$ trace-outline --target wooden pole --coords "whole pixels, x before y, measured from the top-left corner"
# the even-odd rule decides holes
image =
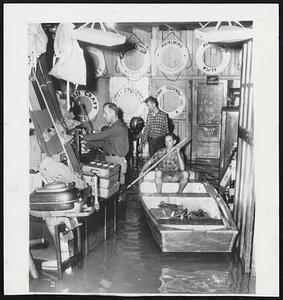
[[[35,266],[33,258],[30,249],[29,252],[29,268],[30,276],[31,274],[32,278],[37,279],[39,278],[39,275]]]
[[[165,155],[159,160],[149,168],[141,175],[130,184],[126,187],[126,190],[132,186],[141,179],[150,171],[155,168],[158,164],[170,155],[173,151],[177,149],[177,147],[181,147],[179,146],[183,144],[188,141],[188,137],[186,137],[182,140],[176,145]]]

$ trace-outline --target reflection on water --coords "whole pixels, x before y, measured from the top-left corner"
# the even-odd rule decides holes
[[[224,253],[205,254],[197,253],[162,253],[152,236],[139,200],[137,187],[133,186],[127,193],[127,203],[119,206],[119,222],[117,232],[110,238],[101,244],[88,255],[82,269],[74,268],[72,274],[64,274],[63,281],[54,281],[55,285],[46,280],[31,280],[30,291],[51,292],[56,293],[60,292],[77,293],[140,293],[147,294],[151,293],[176,294],[231,294],[255,292],[248,289],[247,279],[244,275],[241,267],[235,255]]]
[[[161,287],[158,289],[162,293],[191,293],[195,294],[202,293],[225,293],[234,292],[230,289],[232,277],[229,271],[219,271],[215,270],[199,271],[194,271],[194,272],[178,270],[167,268],[162,268],[162,273],[160,279],[162,283]]]

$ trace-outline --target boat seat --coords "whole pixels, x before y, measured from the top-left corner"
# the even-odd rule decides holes
[[[154,180],[155,178],[155,171],[151,171],[149,172],[144,176],[144,180]],[[189,177],[190,181],[193,181],[197,179],[196,177],[197,177],[195,172],[191,171],[187,171],[189,172]]]

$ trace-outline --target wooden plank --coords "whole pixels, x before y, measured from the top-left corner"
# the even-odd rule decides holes
[[[241,222],[240,226],[241,230],[240,237],[240,256],[243,256],[244,249],[245,235],[245,234],[247,223],[246,223],[248,203],[250,195],[249,191],[250,189],[249,185],[250,175],[249,171],[250,165],[249,160],[250,162],[250,153],[246,143],[244,143],[243,146],[243,166],[244,164],[242,178],[245,182],[242,186],[241,201]]]
[[[47,87],[47,83],[45,81],[45,76],[44,72],[42,68],[38,68],[38,72],[33,74],[33,77],[38,87],[47,109],[53,125],[55,129],[60,142],[63,149],[68,160],[69,166],[70,168],[79,173],[81,173],[80,166],[76,157],[74,151],[71,146],[67,143],[65,143],[63,135],[61,131],[58,126],[59,125],[64,128],[63,123],[61,122],[63,118],[58,101],[57,96],[55,100],[54,97],[56,96],[55,91],[51,92],[52,84]]]
[[[238,217],[240,197],[240,177],[242,165],[241,163],[242,151],[242,145],[243,141],[240,139],[238,139],[238,146],[237,161],[237,165],[235,183],[235,191],[234,202],[233,215],[234,219],[236,222],[237,224]]]
[[[253,137],[253,133],[245,128],[244,128],[240,126],[239,125],[238,132],[239,138],[240,138],[251,146],[254,142]]]
[[[31,111],[39,110],[41,109],[36,93],[34,89],[34,84],[33,86],[32,80],[29,80],[29,102],[30,106],[29,106]]]
[[[253,88],[251,85],[251,59],[252,43],[245,43],[242,51],[243,62],[241,86],[241,97],[240,122],[238,148],[238,165],[236,177],[235,201],[234,214],[237,223],[240,230],[240,235],[238,241],[240,249],[240,258],[244,266],[245,272],[255,272],[254,257],[254,219],[255,203],[254,184],[253,180],[254,176],[253,145],[252,135],[253,115]]]
[[[213,231],[205,231],[201,232],[197,231],[185,231],[181,232],[176,231],[170,232],[162,232],[164,237],[163,246],[163,252],[230,252],[231,250],[230,244],[234,233],[230,231],[224,231],[217,230]]]
[[[151,56],[151,76],[156,76],[157,74],[157,69],[155,56],[154,54],[157,47],[157,36],[158,26],[154,25],[152,27],[151,50],[150,48],[151,52],[150,50]]]
[[[144,197],[151,197],[158,198],[156,197],[165,198],[171,197],[178,198],[186,198],[190,197],[197,198],[202,198],[209,197],[209,194],[207,193],[201,193],[195,192],[197,193],[183,193],[179,194],[173,193],[142,193],[141,195]]]
[[[247,167],[247,177],[245,189],[246,189],[246,194],[248,195],[247,200],[246,211],[242,213],[246,214],[245,215],[245,222],[244,229],[243,256],[245,263],[245,269],[250,271],[251,263],[252,245],[253,241],[254,223],[254,195],[253,190],[254,188],[253,183],[254,185],[253,166],[253,157],[252,152],[250,147],[247,147],[247,151],[249,152],[249,155],[247,155],[247,159],[248,163],[246,169]]]
[[[192,47],[193,41],[193,36],[194,32],[191,30],[187,30],[186,42],[186,46],[188,49],[189,57],[187,65],[185,70],[184,73],[185,76],[192,76],[193,74],[193,51]]]

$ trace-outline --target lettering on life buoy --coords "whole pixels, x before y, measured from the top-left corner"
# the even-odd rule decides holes
[[[159,69],[165,73],[170,74],[174,74],[178,73],[183,70],[186,66],[188,61],[189,56],[189,52],[187,47],[181,42],[177,40],[166,40],[159,45],[155,52],[156,62]],[[163,58],[165,51],[167,52],[169,48],[173,48],[172,49],[173,54],[178,52],[178,58],[176,64],[172,66],[165,65],[163,62],[167,60]]]
[[[210,75],[217,74],[223,72],[226,67],[228,66],[230,59],[230,53],[229,49],[221,47],[220,46],[222,53],[222,59],[221,63],[217,66],[213,67],[209,66],[206,65],[204,61],[204,54],[206,50],[213,46],[214,45],[207,43],[209,42],[204,42],[206,43],[201,44],[198,49],[196,53],[196,62],[199,69],[203,72]]]
[[[99,103],[96,95],[93,93],[89,91],[85,90],[77,90],[72,93],[71,98],[73,102],[79,104],[80,106],[84,105],[87,115],[88,113],[88,118],[91,120],[95,118],[97,115],[99,107]],[[82,121],[88,121],[83,119],[82,117]]]
[[[177,108],[172,111],[166,111],[167,114],[168,112],[168,116],[173,119],[177,117],[178,115],[182,113],[185,107],[186,102],[186,98],[184,93],[178,88],[175,86],[170,85],[167,85],[160,87],[155,94],[155,96],[158,100],[160,104],[161,98],[165,93],[172,92],[178,97],[178,104]]]
[[[96,77],[100,77],[102,76],[104,72],[106,67],[105,60],[103,53],[101,50],[94,47],[87,47],[87,51],[89,52],[96,57],[98,62],[97,69],[96,68],[95,73]]]
[[[118,65],[120,70],[125,76],[131,80],[137,80],[141,78],[148,70],[150,66],[150,54],[146,46],[142,45],[143,44],[136,43],[133,48],[129,50],[124,53],[119,53],[118,56]],[[142,62],[141,66],[137,69],[131,69],[127,66],[125,58],[128,52],[133,50],[138,52],[138,53],[142,55],[142,57],[138,60],[142,61]]]
[[[123,110],[125,122],[129,122],[133,116],[140,116],[143,114],[145,107],[144,101],[145,97],[143,95],[139,90],[134,87],[132,87],[126,86],[126,87],[119,89],[115,95],[113,96],[112,101],[114,103],[120,108]],[[127,100],[123,102],[123,100]]]

